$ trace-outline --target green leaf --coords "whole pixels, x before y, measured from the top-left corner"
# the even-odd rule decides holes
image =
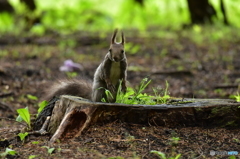
[[[20,114],[18,115],[18,117],[16,118],[16,121],[18,121],[18,122],[22,122],[24,119],[20,116]],[[23,108],[23,109],[27,109],[28,110],[28,107]],[[22,109],[22,108],[21,108]]]
[[[238,92],[237,95],[233,96],[235,97],[237,102],[240,102],[240,96]]]
[[[173,137],[170,139],[177,141],[181,140],[180,139],[179,137]]]
[[[30,121],[31,123],[30,118],[30,114],[27,106],[26,108],[25,108],[23,108],[17,109],[17,111],[23,120],[27,123],[30,128],[31,126]]]
[[[162,152],[153,150],[149,152],[152,153],[156,154],[163,159],[167,159],[165,154]]]
[[[48,101],[45,100],[43,101],[38,104],[39,107],[38,112],[38,116],[40,112],[48,105]]]
[[[38,156],[36,155],[30,155],[28,159],[32,159]]]
[[[27,93],[27,98],[33,100],[38,100],[38,97],[28,94]]]
[[[43,25],[39,24],[38,25],[34,25],[31,29],[30,32],[36,35],[39,35],[40,36],[44,34],[45,33],[45,29]]]
[[[19,133],[18,136],[19,136],[21,141],[23,141],[28,134],[28,132],[24,132],[26,133]]]
[[[54,148],[49,148],[48,151],[49,154],[53,154],[51,153],[56,149]]]
[[[66,73],[69,78],[73,78],[77,76],[79,74],[76,72],[66,72]]]
[[[41,146],[48,149],[48,153],[51,154],[52,154],[55,149],[56,148],[51,148],[47,146]]]
[[[21,122],[24,120],[22,118],[19,114],[18,117],[17,116],[16,121]]]
[[[229,156],[229,159],[236,159],[236,157],[234,156]]]
[[[177,159],[181,157],[181,154],[179,154],[173,159]]]
[[[39,144],[39,141],[33,141],[32,144]]]
[[[8,148],[7,147],[5,152],[7,152],[5,153],[11,155],[15,155],[17,152],[14,150]]]

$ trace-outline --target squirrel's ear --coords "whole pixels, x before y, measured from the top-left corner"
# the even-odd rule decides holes
[[[122,38],[121,44],[124,45],[125,41],[124,34],[125,33],[121,32]]]
[[[115,29],[112,37],[111,42],[113,45],[115,43],[116,35],[118,31],[118,29]]]

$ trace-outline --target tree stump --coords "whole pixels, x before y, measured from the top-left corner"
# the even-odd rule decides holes
[[[52,139],[51,137],[50,142],[54,142],[56,139],[63,138],[72,138],[80,135],[83,129],[88,125],[92,118],[92,114],[96,111],[97,106],[91,105],[89,101],[83,99],[78,97],[72,98],[69,96],[62,96],[59,101],[56,102],[53,110],[49,124],[47,130],[50,134],[53,134]]]
[[[225,99],[173,99],[168,102],[168,104],[154,105],[132,105],[112,103],[108,103],[94,102],[78,97],[63,95],[57,100],[55,100],[55,104],[51,103],[50,106],[53,106],[53,109],[45,108],[47,110],[52,110],[52,112],[47,114],[51,116],[49,123],[46,130],[52,135],[50,142],[54,142],[58,139],[70,139],[79,136],[81,133],[88,125],[99,122],[104,123],[116,120],[120,120],[123,122],[127,122],[139,124],[161,125],[170,127],[183,126],[206,126],[210,127],[221,126],[240,126],[240,103],[233,100]],[[35,125],[35,129],[39,129],[40,125],[36,119]],[[46,114],[46,110],[45,113],[40,114],[38,119]]]

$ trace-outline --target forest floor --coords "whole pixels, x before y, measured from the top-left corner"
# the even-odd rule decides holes
[[[161,151],[168,157],[173,157],[181,154],[181,158],[213,158],[210,154],[211,149],[218,152],[229,151],[240,151],[240,137],[239,128],[234,127],[216,127],[212,125],[205,127],[197,125],[189,126],[149,125],[129,123],[118,120],[110,122],[91,125],[81,136],[71,140],[57,142],[49,147],[43,147],[48,145],[49,136],[37,136],[29,135],[23,143],[16,135],[25,127],[21,124],[4,118],[9,118],[15,120],[17,116],[16,109],[28,107],[32,114],[37,114],[38,104],[43,98],[48,86],[59,79],[74,77],[92,80],[94,72],[108,50],[111,32],[106,35],[82,33],[75,34],[62,36],[53,34],[41,37],[31,36],[18,37],[7,35],[0,37],[0,118],[0,155],[4,153],[7,147],[16,151],[17,155],[6,155],[7,158],[109,158],[137,158],[158,158],[158,156],[149,152],[152,150]],[[152,87],[164,90],[166,81],[170,84],[168,89],[170,96],[182,98],[226,98],[239,92],[240,76],[240,38],[235,36],[234,31],[226,38],[212,39],[204,36],[198,39],[186,31],[165,32],[167,33],[159,37],[126,33],[126,52],[128,60],[128,80],[133,87],[137,86],[144,77],[149,77],[152,81],[146,91],[153,94]],[[68,58],[82,66],[76,73],[59,71],[59,69]],[[228,158],[228,155],[217,155],[216,158]],[[48,148],[55,148],[52,153],[48,152]],[[33,100],[29,95],[39,97]]]

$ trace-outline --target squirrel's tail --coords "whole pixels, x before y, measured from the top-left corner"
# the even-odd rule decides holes
[[[43,99],[48,101],[52,99],[54,96],[67,95],[78,96],[87,99],[91,99],[92,85],[92,84],[90,81],[86,80],[79,79],[81,80],[73,79],[75,80],[71,79],[73,80],[59,80],[59,81],[54,83],[52,86],[50,86],[44,94],[45,94],[43,98]]]

